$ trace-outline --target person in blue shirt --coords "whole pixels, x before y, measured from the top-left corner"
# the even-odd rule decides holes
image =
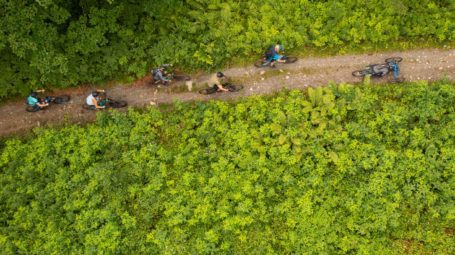
[[[43,89],[39,89],[41,90],[38,90],[31,92],[27,99],[27,104],[31,106],[36,110],[39,110],[44,108],[48,106],[50,104],[44,100],[40,100],[38,97],[38,93],[46,91]]]
[[[280,55],[280,52],[284,50],[284,46],[279,43],[270,46],[267,50],[265,54],[267,61],[271,62],[270,63],[270,66],[275,67],[275,65],[276,61],[281,62],[285,62],[284,58],[283,60],[283,55]]]

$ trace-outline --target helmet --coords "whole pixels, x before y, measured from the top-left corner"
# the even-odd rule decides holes
[[[217,74],[216,74],[218,78],[224,77],[224,74],[221,72],[217,72]]]
[[[38,94],[37,92],[31,92],[30,96],[35,98],[39,95]]]
[[[92,96],[95,97],[96,97],[100,94],[96,91],[94,91],[93,93],[92,91]]]

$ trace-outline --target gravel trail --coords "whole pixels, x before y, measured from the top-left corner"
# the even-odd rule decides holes
[[[300,59],[295,63],[286,65],[280,65],[275,68],[257,68],[253,66],[239,67],[224,70],[225,74],[237,82],[242,83],[245,87],[242,91],[234,93],[218,93],[214,95],[201,95],[196,91],[204,86],[208,75],[194,75],[192,82],[172,84],[167,87],[160,87],[150,84],[150,77],[146,77],[131,84],[117,84],[107,89],[110,98],[126,100],[130,106],[141,107],[166,103],[170,103],[176,100],[184,101],[195,100],[209,100],[213,99],[222,100],[260,94],[268,94],[286,88],[292,89],[297,88],[302,89],[309,86],[320,86],[330,83],[356,83],[361,79],[351,76],[352,71],[361,69],[368,64],[383,63],[387,57],[399,56],[404,59],[400,64],[402,77],[407,81],[417,81],[422,80],[433,81],[445,78],[455,82],[455,50],[427,49],[410,51],[324,57],[315,57]],[[38,126],[68,123],[76,123],[81,124],[95,120],[97,112],[88,110],[82,108],[85,98],[94,88],[86,86],[78,88],[59,91],[54,94],[70,94],[72,98],[70,102],[64,105],[53,105],[45,110],[34,113],[25,112],[24,100],[2,104],[0,108],[0,137],[23,134]],[[393,77],[389,76],[373,81],[373,83],[382,83],[388,81]],[[188,91],[188,84],[191,83],[193,91]]]

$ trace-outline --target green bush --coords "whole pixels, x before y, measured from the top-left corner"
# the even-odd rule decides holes
[[[167,1],[83,0],[12,1],[0,0],[0,66],[0,98],[19,94],[24,95],[34,88],[45,86],[62,87],[74,86],[84,83],[95,83],[128,75],[140,77],[146,74],[151,67],[163,63],[170,62],[187,69],[211,69],[222,65],[235,56],[242,58],[253,55],[260,55],[267,46],[281,40],[287,49],[307,47],[317,49],[333,48],[340,49],[369,44],[381,45],[385,48],[396,43],[397,39],[411,41],[421,38],[442,42],[453,41],[455,37],[454,27],[455,11],[453,1],[378,0],[374,1],[345,0],[311,1],[274,1],[266,0],[232,1],[192,0],[188,1],[172,0]]]
[[[140,112],[131,109],[127,114],[112,112],[99,115],[96,123],[85,127],[67,126],[60,129],[37,129],[35,138],[6,140],[0,149],[0,254],[314,254],[450,254],[454,246],[455,212],[454,207],[455,131],[455,86],[451,84],[420,84],[354,87],[350,85],[284,92],[268,97],[252,97],[239,102],[179,103],[165,113],[153,108]]]

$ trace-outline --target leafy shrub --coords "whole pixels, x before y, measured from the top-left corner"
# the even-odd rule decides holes
[[[242,57],[261,54],[267,46],[281,40],[287,49],[299,47],[320,48],[338,48],[355,47],[360,44],[378,44],[385,48],[396,43],[397,39],[412,41],[421,38],[443,42],[454,40],[454,8],[453,1],[376,0],[373,4],[369,1],[346,0],[312,1],[273,1],[269,0],[229,1],[194,0],[188,1],[171,0],[167,1],[77,1],[59,0],[37,1],[10,1],[0,0],[0,63],[2,67],[0,71],[0,98],[20,94],[25,95],[32,89],[43,86],[66,87],[86,83],[95,83],[128,75],[139,77],[145,75],[151,66],[169,62],[188,69],[211,69],[222,65],[235,56]]]
[[[41,129],[36,131],[36,137],[26,140],[12,139],[4,141],[0,158],[0,254],[31,254],[190,254],[401,254],[406,253],[449,254],[453,247],[454,211],[453,193],[455,160],[455,87],[451,84],[428,84],[421,83],[395,86],[357,87],[346,85],[297,91],[282,92],[272,97],[251,97],[240,102],[178,103],[172,111],[163,113],[153,107],[141,113],[131,109],[127,114],[113,112],[100,115],[97,122],[86,127],[67,126],[59,130]]]

